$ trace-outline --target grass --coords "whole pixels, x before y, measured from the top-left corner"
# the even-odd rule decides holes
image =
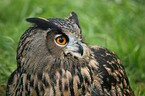
[[[3,95],[5,91],[5,87],[7,80],[9,76],[16,68],[16,59],[15,61],[16,54],[16,50],[18,42],[20,37],[23,33],[31,24],[28,23],[24,20],[29,17],[58,18],[64,18],[68,16],[71,11],[73,11],[77,13],[79,17],[80,23],[81,28],[82,26],[83,33],[87,43],[90,45],[97,45],[105,47],[115,52],[120,58],[123,63],[127,73],[132,88],[137,96],[145,96],[145,63],[144,65],[145,59],[145,43],[144,45],[145,37],[145,9],[144,4],[145,6],[145,0],[70,0],[72,1],[66,0],[36,0],[5,0],[2,2],[0,2],[0,86],[0,95]]]

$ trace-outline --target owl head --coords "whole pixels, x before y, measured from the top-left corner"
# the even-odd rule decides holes
[[[28,18],[27,21],[35,24],[29,28],[22,36],[19,43],[17,51],[17,59],[18,65],[23,66],[24,64],[26,68],[33,67],[36,69],[39,68],[41,69],[42,65],[45,66],[52,60],[56,60],[56,58],[62,60],[69,57],[82,60],[89,55],[88,48],[84,41],[79,24],[78,18],[76,13],[72,12],[69,17],[70,18],[65,19],[55,18],[46,19],[42,18]]]

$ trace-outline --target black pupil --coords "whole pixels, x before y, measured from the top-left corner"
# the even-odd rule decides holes
[[[63,43],[64,39],[65,38],[59,38],[59,42],[62,43]]]

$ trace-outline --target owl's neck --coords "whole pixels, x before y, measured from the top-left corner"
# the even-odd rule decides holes
[[[81,58],[76,58],[70,55],[66,55],[68,56],[63,56],[65,57],[61,58],[56,57],[58,58],[51,56],[47,56],[39,58],[35,57],[27,58],[22,58],[21,60],[21,64],[17,64],[20,65],[21,65],[20,68],[20,70],[24,70],[29,73],[30,73],[44,72],[42,71],[47,72],[49,71],[50,73],[54,71],[57,71],[63,68],[64,70],[75,71],[74,69],[77,68],[83,67],[88,65],[91,58],[91,56],[89,56],[85,58],[81,59],[83,58],[79,59]]]
[[[17,58],[18,68],[21,70],[23,70],[30,73],[35,73],[45,71],[43,72],[47,71],[46,72],[56,71],[62,68],[65,70],[73,70],[73,68],[77,68],[86,66],[88,65],[90,60],[91,60],[93,56],[91,56],[92,54],[88,47],[85,47],[84,50],[85,51],[84,54],[83,58],[79,58],[72,56],[74,55],[68,54],[67,55],[61,54],[61,56],[54,56],[46,51],[40,52],[34,52],[33,50],[29,50],[31,51],[26,53],[28,54],[24,54],[24,55],[20,57],[18,56],[20,58]],[[45,48],[44,50],[46,50]]]

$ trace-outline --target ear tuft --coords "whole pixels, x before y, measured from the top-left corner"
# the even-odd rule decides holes
[[[47,30],[48,28],[52,28],[56,26],[57,25],[52,24],[54,23],[49,22],[49,20],[43,18],[39,18],[37,17],[35,18],[27,18],[26,21],[36,24],[38,27],[44,30]]]
[[[67,18],[71,20],[79,26],[79,23],[77,14],[75,12],[71,12],[70,15],[70,16],[71,17]]]

